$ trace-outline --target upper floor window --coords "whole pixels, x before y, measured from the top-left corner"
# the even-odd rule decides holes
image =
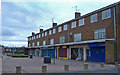
[[[36,38],[38,38],[38,35],[36,35]]]
[[[51,35],[51,30],[49,30],[49,35]]]
[[[41,34],[39,34],[39,39],[41,36]]]
[[[97,13],[92,15],[91,16],[91,23],[99,21],[98,20],[98,14]]]
[[[75,28],[76,26],[76,21],[74,21],[73,23],[72,21],[71,28]]]
[[[33,36],[31,37],[32,39],[33,41]]]
[[[53,35],[56,31],[55,28],[54,30],[53,28]]]
[[[50,39],[50,43],[51,45],[54,44],[54,39]]]
[[[39,42],[37,42],[37,46],[39,46]]]
[[[102,11],[102,20],[106,19],[111,17],[111,9],[107,9],[107,10]]]
[[[74,42],[82,41],[81,40],[81,33],[76,33],[78,34],[74,34]]]
[[[106,37],[105,32],[106,34],[105,28],[100,29],[96,30],[94,32],[94,38],[97,39],[101,39]]]
[[[79,26],[85,25],[84,24],[84,19],[85,18],[79,20]]]
[[[64,25],[64,30],[67,30],[67,24]]]
[[[61,32],[62,30],[61,26],[59,27],[58,28],[58,32]]]
[[[44,37],[44,33],[42,33],[42,37]]]
[[[34,43],[32,43],[32,46],[34,46]]]
[[[47,36],[47,32],[45,32],[45,36]]]
[[[60,39],[60,43],[65,43],[65,36],[61,36]]]
[[[32,40],[32,37],[30,37],[30,40]]]
[[[34,38],[35,40],[35,35]]]
[[[45,39],[43,42],[43,45],[46,45]]]

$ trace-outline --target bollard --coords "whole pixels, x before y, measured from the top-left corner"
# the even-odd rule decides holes
[[[69,70],[69,65],[64,65],[64,71],[68,72]]]
[[[120,64],[118,64],[118,75],[120,75]]]
[[[104,69],[104,63],[100,63],[100,68],[103,69]]]
[[[3,59],[3,56],[0,56],[1,59]]]
[[[21,66],[16,66],[16,73],[21,73]]]
[[[115,62],[115,66],[117,69],[118,66],[118,62]]]
[[[47,66],[42,66],[42,72],[45,72],[43,73],[47,72]]]
[[[84,64],[84,70],[88,70],[88,64]]]

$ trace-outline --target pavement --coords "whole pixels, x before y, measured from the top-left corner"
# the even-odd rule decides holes
[[[33,59],[27,58],[14,58],[6,56],[3,56],[2,63],[2,73],[15,73],[16,71],[16,66],[21,66],[22,68],[22,73],[42,73],[42,66],[45,66],[43,65],[47,66],[47,73],[60,73],[65,72],[64,69],[64,65],[69,65],[70,70],[68,71],[71,72],[82,73],[87,72],[85,73],[89,72],[88,73],[90,72],[101,73],[101,72],[106,73],[118,73],[118,69],[114,67],[116,66],[115,65],[107,64],[104,65],[105,68],[103,69],[100,68],[100,63],[87,62],[72,60],[59,59],[55,59],[55,65],[53,60],[52,58],[52,63],[50,64],[44,64],[43,61],[44,60],[43,57],[35,56],[34,55]],[[88,65],[88,70],[84,71],[84,64],[87,63]]]

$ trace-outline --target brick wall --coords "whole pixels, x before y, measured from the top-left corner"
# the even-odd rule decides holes
[[[117,44],[117,59],[120,64],[120,4],[116,6],[116,26],[117,36],[117,40],[116,38],[117,42],[116,40]]]
[[[108,40],[106,41],[105,42],[105,53],[106,57],[105,60],[106,58],[106,63],[114,63],[114,40]]]
[[[65,36],[65,41],[67,44],[68,40],[69,42],[73,42],[74,40],[74,34],[82,32],[81,33],[81,39],[84,40],[93,40],[94,38],[94,30],[102,28],[106,28],[106,38],[113,38],[114,36],[114,19],[113,8],[111,8],[111,18],[103,20],[102,19],[102,11],[96,13],[98,13],[98,21],[94,23],[90,23],[90,15],[83,18],[85,18],[85,25],[81,26],[78,26],[79,22],[79,19],[76,20],[77,22],[76,28],[71,28],[71,23],[73,22],[66,22],[68,23],[65,23],[69,25],[66,27],[70,28],[69,31],[69,36],[68,35],[68,30],[64,31],[63,30],[63,25],[66,25],[64,24],[60,25],[62,26],[62,32],[58,32],[58,27],[60,26],[55,27],[56,31],[56,33],[54,34],[49,35],[49,33],[48,31],[47,34],[48,32],[47,36],[48,35],[46,38],[46,36],[42,37],[38,39],[32,40],[30,42],[32,46],[32,42],[35,42],[35,45],[37,45],[37,41],[40,41],[40,45],[43,45],[43,40],[46,40],[47,42],[47,38],[48,37],[48,44],[50,44],[50,39],[53,38],[54,38],[54,42],[55,44],[59,44],[60,42],[60,36]],[[71,36],[70,34],[71,32],[72,34]],[[67,39],[69,38],[69,40]],[[49,31],[49,28],[48,30]]]

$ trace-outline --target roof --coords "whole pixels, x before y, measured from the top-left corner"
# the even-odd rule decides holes
[[[51,29],[53,29],[60,26],[70,22],[72,22],[79,19],[89,16],[96,13],[104,10],[115,6],[118,4],[120,4],[120,0],[119,2],[117,2],[113,4],[107,6],[94,11],[84,15],[79,17],[65,22],[54,27],[48,29],[41,32],[39,33],[42,33]],[[26,38],[32,37],[30,36]],[[38,32],[37,34],[39,34]],[[35,35],[36,35],[36,34],[35,33]]]

